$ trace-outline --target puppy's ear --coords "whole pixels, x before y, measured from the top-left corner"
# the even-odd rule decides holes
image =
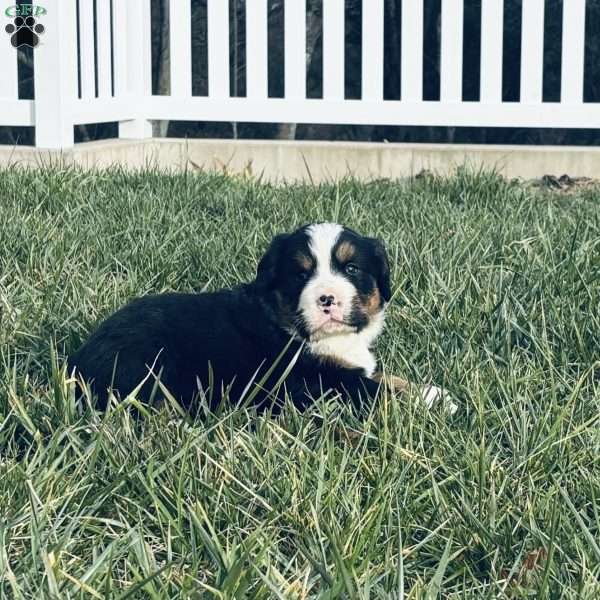
[[[271,289],[277,277],[280,260],[285,242],[289,236],[288,234],[280,234],[273,239],[264,255],[258,265],[255,283],[261,288],[265,290]]]
[[[385,302],[389,301],[391,297],[390,268],[386,249],[383,243],[379,240],[375,238],[367,238],[372,247],[377,265],[377,285],[382,296]]]

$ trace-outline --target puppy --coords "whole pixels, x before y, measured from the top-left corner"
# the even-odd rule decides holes
[[[376,373],[376,363],[371,348],[383,327],[385,307],[391,296],[389,263],[383,243],[336,224],[323,223],[305,226],[292,233],[276,236],[259,263],[255,280],[231,290],[197,294],[172,293],[142,297],[131,302],[104,321],[69,361],[69,365],[88,381],[97,395],[100,408],[105,408],[110,387],[122,398],[136,390],[137,398],[146,401],[166,388],[185,408],[192,409],[200,393],[209,399],[213,410],[225,397],[233,403],[248,401],[259,407],[278,411],[286,396],[301,410],[324,393],[336,393],[360,410],[366,400],[376,398],[382,383]],[[432,401],[440,395],[438,389],[431,386],[425,390],[425,400]],[[406,382],[396,380],[395,387],[406,388]]]

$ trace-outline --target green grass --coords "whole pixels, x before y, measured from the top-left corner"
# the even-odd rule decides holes
[[[178,597],[265,598],[492,598],[505,597],[600,598],[600,352],[600,192],[596,187],[562,196],[488,175],[459,172],[450,180],[427,176],[408,182],[275,187],[225,176],[104,173],[52,170],[29,173],[17,170],[0,174],[0,585],[5,598]],[[377,351],[388,371],[417,381],[430,380],[450,388],[461,409],[455,417],[423,409],[417,398],[388,396],[362,421],[334,402],[320,402],[304,416],[288,407],[278,420],[227,409],[203,421],[181,418],[172,406],[135,418],[124,406],[101,415],[75,403],[73,386],[62,369],[64,354],[75,349],[94,324],[134,295],[171,290],[215,289],[247,280],[273,234],[316,220],[334,220],[385,240],[391,255],[395,295]]]

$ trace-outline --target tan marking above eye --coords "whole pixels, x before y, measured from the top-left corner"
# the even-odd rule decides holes
[[[338,246],[335,251],[335,255],[338,261],[342,263],[348,262],[354,257],[356,250],[355,246],[351,242],[347,241],[343,241]]]
[[[313,260],[308,256],[300,252],[295,255],[295,259],[298,263],[301,268],[305,270],[310,270],[313,266]]]

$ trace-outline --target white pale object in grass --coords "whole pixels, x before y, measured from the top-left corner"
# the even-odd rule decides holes
[[[458,405],[452,400],[452,396],[446,391],[439,387],[432,385],[425,385],[420,389],[420,394],[423,401],[429,409],[441,403],[445,411],[451,415],[454,415],[458,409]]]

